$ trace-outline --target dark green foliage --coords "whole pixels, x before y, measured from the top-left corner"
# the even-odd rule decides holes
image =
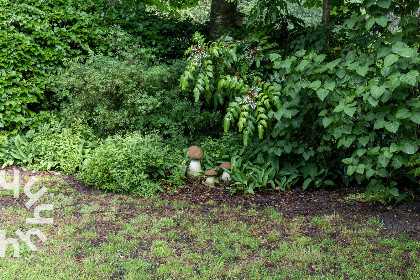
[[[225,130],[232,126],[242,132],[245,146],[251,146],[247,153],[240,155],[241,165],[247,166],[238,169],[237,174],[250,174],[255,168],[255,175],[239,181],[255,182],[255,186],[275,178],[269,185],[275,184],[284,190],[299,181],[305,190],[308,186],[334,185],[342,181],[367,185],[367,194],[380,193],[397,201],[407,197],[400,192],[418,183],[413,175],[420,143],[418,138],[420,109],[419,96],[420,62],[419,43],[413,43],[412,36],[419,36],[411,31],[419,27],[411,24],[419,19],[412,17],[400,23],[401,30],[392,33],[387,27],[391,24],[385,15],[390,11],[386,9],[373,9],[369,17],[355,13],[347,20],[342,28],[347,30],[349,46],[345,49],[338,48],[331,52],[323,53],[301,50],[287,56],[277,51],[267,52],[264,41],[260,44],[260,52],[253,59],[249,59],[241,46],[243,42],[226,43],[224,38],[211,45],[206,45],[198,35],[200,52],[195,46],[190,49],[194,57],[181,80],[181,85],[186,86],[189,80],[193,80],[195,84],[194,96],[198,99],[204,98],[223,107],[227,106],[225,118]],[[267,67],[267,58],[272,61],[271,69]]]
[[[158,135],[154,134],[150,134],[142,135],[138,133],[133,133],[124,137],[116,136],[108,138],[90,154],[82,167],[82,171],[78,174],[78,178],[89,184],[97,188],[110,191],[132,193],[136,195],[147,196],[153,195],[157,192],[163,190],[157,180],[164,179],[168,179],[172,181],[176,181],[184,176],[186,169],[186,165],[182,165],[182,155],[175,152],[169,149]]]
[[[112,30],[107,38],[111,38],[115,41],[110,43],[109,56],[95,55],[91,56],[83,63],[72,63],[57,82],[57,86],[62,92],[63,98],[69,99],[63,113],[70,123],[73,119],[83,118],[94,128],[97,134],[103,137],[117,133],[124,133],[132,131],[138,131],[145,132],[158,129],[163,137],[170,138],[179,144],[186,144],[186,137],[200,139],[203,132],[206,136],[211,131],[222,131],[220,121],[218,127],[211,124],[215,114],[201,108],[200,103],[194,103],[188,93],[181,91],[178,86],[179,82],[179,77],[184,69],[185,63],[180,61],[174,61],[172,65],[160,64],[154,65],[152,56],[134,42],[133,38],[117,28]]]
[[[37,117],[36,113],[58,107],[60,101],[56,95],[56,90],[51,83],[68,60],[75,58],[84,58],[93,50],[100,52],[107,52],[108,45],[103,42],[102,35],[106,34],[106,29],[118,23],[135,35],[137,40],[145,47],[153,48],[151,52],[160,59],[179,58],[190,43],[189,39],[198,27],[186,21],[181,22],[152,12],[146,12],[144,5],[115,4],[111,5],[109,0],[26,0],[18,1],[0,0],[0,134],[24,128],[41,122]]]

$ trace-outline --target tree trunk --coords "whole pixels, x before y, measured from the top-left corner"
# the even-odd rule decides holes
[[[331,9],[329,4],[329,0],[323,0],[323,8],[322,21],[325,25],[326,24],[330,21],[329,20]]]
[[[220,37],[226,29],[235,27],[235,25],[237,14],[237,0],[233,1],[219,0],[212,0],[211,6],[210,19],[209,29],[211,37],[214,40]]]

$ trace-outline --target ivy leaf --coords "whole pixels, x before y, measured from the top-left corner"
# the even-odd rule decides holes
[[[328,95],[329,91],[323,88],[319,88],[316,92],[318,97],[323,101]]]
[[[371,87],[371,95],[376,99],[377,99],[381,97],[385,91],[385,87],[383,86],[377,87],[379,86],[375,85]]]
[[[386,56],[384,60],[384,67],[388,67],[394,64],[399,59],[397,55],[393,54],[390,54]]]

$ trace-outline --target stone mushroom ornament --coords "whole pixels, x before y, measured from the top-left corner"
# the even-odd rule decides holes
[[[205,184],[205,185],[210,187],[214,187],[215,185],[215,179],[218,175],[218,173],[213,169],[211,169],[205,172],[206,177]]]
[[[200,161],[204,154],[202,150],[197,146],[193,146],[188,149],[188,157],[192,159],[189,165],[189,168],[187,172],[187,177],[194,179],[198,178],[199,175],[202,171]]]
[[[230,174],[225,170],[223,170],[223,172],[221,176],[221,179],[226,182],[230,182],[231,180]],[[224,162],[218,167],[223,168],[229,170],[231,170],[231,162]]]

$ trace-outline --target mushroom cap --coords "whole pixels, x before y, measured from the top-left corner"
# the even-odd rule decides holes
[[[207,176],[216,176],[219,174],[213,169],[211,169],[205,172],[206,177]]]
[[[194,159],[201,159],[199,158],[203,157],[204,153],[201,148],[200,148],[197,146],[193,146],[188,149],[188,157]]]
[[[222,168],[226,168],[225,169],[231,170],[231,162],[224,162],[218,167]]]

